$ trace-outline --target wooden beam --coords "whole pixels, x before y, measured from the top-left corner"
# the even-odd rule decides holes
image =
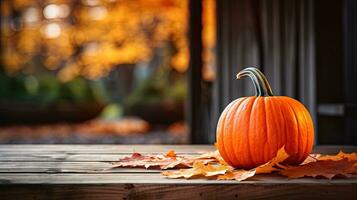
[[[68,200],[77,199],[99,199],[103,200],[134,199],[146,200],[151,199],[167,199],[171,200],[182,199],[292,199],[322,199],[326,200],[333,199],[341,199],[348,200],[357,199],[356,184],[342,185],[332,185],[302,184],[298,185],[288,184],[282,185],[278,184],[274,185],[257,185],[253,184],[225,185],[185,184],[156,185],[134,184],[92,185],[78,185],[74,187],[71,185],[33,185],[27,186],[21,185],[1,186],[0,191],[1,199],[5,200],[10,199],[64,199]]]
[[[139,152],[154,153],[162,153],[170,149],[187,154],[193,155],[201,151],[214,150],[214,145],[146,145],[22,145],[0,145],[0,200],[7,199],[238,199],[351,199],[356,199],[357,179],[321,179],[305,178],[289,180],[285,177],[276,174],[258,175],[241,182],[230,180],[218,180],[202,178],[182,179],[169,179],[162,176],[159,170],[149,170],[138,168],[113,168],[109,163],[104,161],[130,155],[133,149]],[[314,152],[328,154],[342,150],[346,152],[356,152],[357,146],[319,146],[314,148]]]
[[[189,81],[189,85],[188,92],[189,90],[188,101],[187,118],[190,126],[191,142],[194,144],[203,143],[201,144],[208,143],[208,139],[206,135],[201,131],[202,121],[202,106],[201,108],[202,103],[201,98],[202,90],[201,86],[202,80],[202,64],[203,66],[202,57],[202,4],[201,0],[191,0],[189,4],[190,17],[189,18],[189,24],[190,58],[190,64],[188,73]]]

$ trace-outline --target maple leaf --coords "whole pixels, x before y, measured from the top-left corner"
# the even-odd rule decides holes
[[[235,170],[225,162],[223,160],[218,151],[210,152],[203,154],[192,159],[191,161],[194,161],[192,168],[186,169],[174,170],[162,172],[162,176],[163,175],[169,178],[189,178],[195,176],[201,175],[206,176],[213,176],[220,175],[216,178],[219,180],[234,180],[241,181],[253,176],[259,173],[270,173],[273,171],[278,171],[279,169],[274,167],[279,165],[280,162],[282,162],[290,156],[285,152],[284,147],[278,151],[276,156],[270,161],[254,169],[250,170],[243,170],[239,169]],[[213,158],[213,162],[204,162],[211,158]]]
[[[177,166],[178,165],[184,165],[185,167],[189,167],[189,165],[185,165],[185,162],[178,162],[176,154],[173,150],[170,150],[170,151],[163,155],[143,155],[139,153],[134,153],[129,157],[125,157],[116,162],[112,162],[115,168],[116,167],[143,167],[147,168],[154,167],[159,167],[162,169],[173,168]]]
[[[345,153],[341,151],[336,155],[329,155],[321,156],[317,159],[320,160],[330,160],[337,161],[345,158],[349,160],[347,161],[353,161],[357,162],[357,153]]]
[[[194,163],[194,162],[199,161],[205,164],[212,163],[220,163],[224,165],[228,165],[226,163],[221,156],[218,151],[214,151],[210,152],[204,153],[203,154],[196,156],[191,157],[187,156],[178,156],[176,157],[176,161],[166,166],[161,168],[162,169],[166,169],[173,168],[177,166],[181,166],[192,167]]]
[[[256,170],[255,169],[251,170],[245,170],[241,169],[243,170],[237,170],[229,171],[226,173],[217,177],[217,180],[233,180],[242,181],[247,179],[255,175],[256,174]]]
[[[147,168],[155,166],[164,169],[179,167],[182,169],[177,170],[163,171],[162,175],[168,178],[190,178],[196,176],[215,177],[219,180],[232,180],[241,181],[253,176],[256,174],[270,173],[278,170],[282,175],[286,176],[290,179],[304,177],[324,177],[330,179],[336,176],[353,177],[357,177],[357,153],[347,153],[341,152],[336,155],[332,155],[310,154],[300,166],[287,166],[281,163],[289,157],[283,146],[277,153],[275,157],[268,162],[256,168],[249,170],[235,169],[227,164],[220,155],[218,151],[207,152],[197,156],[177,155],[172,149],[165,154],[153,155],[142,155],[139,153],[134,153],[129,157],[122,158],[118,162],[114,163],[117,167],[143,167]]]
[[[312,162],[316,162],[321,156],[321,154],[311,154],[300,164],[302,165]]]
[[[163,173],[161,174],[169,178],[178,178],[182,177],[186,178],[190,178],[194,176],[202,175],[207,177],[214,176],[222,174],[225,174],[227,171],[232,169],[232,167],[226,165],[218,164],[205,164],[204,162],[200,161],[195,161],[192,168],[186,169],[174,170],[161,172]]]
[[[150,155],[142,155],[139,153],[134,153],[129,157],[125,157],[116,162],[111,163],[116,167],[143,167],[147,168],[154,167],[158,167],[161,169],[168,169],[178,167],[188,168],[193,166],[194,162],[199,161],[204,164],[213,163],[225,163],[223,159],[220,155],[218,151],[212,152],[207,152],[207,153],[192,157],[190,156],[178,156],[173,150],[169,150],[166,154]]]
[[[175,152],[176,151],[170,150],[165,154],[165,156],[170,157],[176,157],[177,156]]]
[[[311,162],[304,165],[296,166],[289,167],[281,171],[280,170],[280,174],[286,176],[290,179],[305,177],[324,177],[330,179],[338,175],[341,175],[347,177],[353,177],[357,172],[357,166],[354,166],[356,162],[352,161],[350,161],[346,158],[342,158],[344,159],[336,160],[319,160],[315,162]]]
[[[279,171],[279,169],[275,167],[285,168],[286,167],[280,164],[278,164],[286,160],[289,156],[289,154],[287,154],[284,148],[285,147],[283,147],[279,149],[275,157],[273,158],[268,162],[260,166],[255,169],[256,170],[256,174],[259,174],[270,173],[274,171]]]
[[[222,156],[220,154],[218,150],[214,151],[213,151],[202,154],[199,156],[194,158],[194,159],[198,159],[202,160],[207,159],[214,159],[218,162],[224,165],[228,165],[224,160]]]
[[[182,156],[178,156],[174,158],[176,158],[176,161],[173,161],[173,162],[166,165],[167,166],[162,166],[161,169],[168,169],[178,167],[178,166],[186,168],[188,167],[192,167],[194,162],[197,161],[199,161],[205,164],[209,163],[213,162],[212,163],[216,161],[215,159],[196,159],[194,156],[194,158]]]

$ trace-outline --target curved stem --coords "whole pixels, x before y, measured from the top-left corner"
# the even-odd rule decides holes
[[[260,96],[262,93],[262,89],[258,86],[260,85],[258,80],[257,77],[250,73],[246,71],[242,71],[238,74],[237,75],[237,79],[240,79],[242,77],[247,76],[252,80],[254,87],[255,91],[255,95],[258,96]]]
[[[273,96],[273,94],[272,90],[268,81],[262,72],[256,68],[250,67],[240,71],[237,75],[237,79],[247,76],[251,79],[255,88],[256,94],[256,96]]]
[[[263,79],[264,83],[264,86],[268,95],[269,96],[273,96],[273,93],[270,85],[266,77],[259,69],[255,68],[253,68],[259,75],[262,81]]]

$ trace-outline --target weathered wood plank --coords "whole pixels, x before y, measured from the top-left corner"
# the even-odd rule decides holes
[[[182,179],[167,179],[161,176],[158,170],[152,170],[123,168],[111,169],[112,165],[103,161],[117,160],[121,156],[129,155],[134,151],[148,153],[162,153],[172,149],[179,153],[192,155],[201,152],[214,150],[213,145],[201,145],[195,146],[179,145],[61,145],[0,145],[0,199],[123,199],[180,199],[184,198],[193,199],[233,199],[237,198],[250,199],[299,199],[303,198],[312,199],[334,199],[343,197],[343,199],[356,199],[357,179],[341,179],[331,180],[306,178],[290,180],[278,175],[259,175],[242,182],[209,180],[196,178],[188,180]],[[324,153],[336,153],[340,150],[347,152],[357,152],[357,146],[319,146],[314,149],[315,152]]]
[[[59,144],[61,145],[0,145],[0,153],[11,152],[36,152],[59,153],[71,153],[90,154],[94,153],[101,154],[128,154],[133,152],[150,153],[161,153],[166,152],[170,150],[174,150],[178,153],[198,153],[206,151],[211,151],[216,149],[213,145],[65,145]],[[341,150],[348,152],[357,152],[357,146],[349,146],[327,145],[322,145],[320,146],[314,146],[313,152],[325,153],[326,154],[336,153]]]
[[[21,145],[18,149],[17,147],[14,151],[13,145],[8,145],[13,148],[13,150],[8,149],[6,150],[0,150],[0,162],[12,162],[29,161],[33,162],[50,161],[76,162],[99,161],[116,161],[120,157],[124,156],[128,156],[134,151],[124,152],[117,152],[114,148],[119,145],[108,145],[97,147],[91,145],[84,147],[75,147],[78,145],[73,145],[73,148],[67,145],[49,145],[51,146],[43,145],[34,145],[34,147],[30,147],[29,145]],[[313,152],[321,152],[329,154],[336,153],[340,150],[347,152],[357,152],[357,146],[345,146],[341,147],[335,146],[319,146],[314,148]],[[179,154],[194,155],[200,152],[214,150],[213,146],[198,146],[195,148],[196,152],[188,152],[193,148],[186,149],[186,146],[171,146]],[[163,153],[166,151],[156,152],[148,152],[148,149],[144,149],[141,147],[138,149],[144,151],[137,151],[141,153],[149,153],[156,154]],[[98,152],[92,152],[96,149]],[[101,153],[99,152],[104,150],[106,150]],[[116,146],[114,147],[107,147],[109,146]],[[4,147],[1,144],[0,147]],[[54,149],[57,146],[59,148]],[[134,148],[129,146],[128,148]],[[170,147],[165,148],[170,149]],[[87,148],[87,151],[84,149]],[[81,149],[81,151],[77,150]],[[107,152],[110,150],[111,152]]]
[[[149,170],[141,168],[113,168],[113,165],[107,162],[0,162],[0,173],[125,173],[129,172],[136,173],[158,173],[161,171],[157,169],[151,169]]]
[[[103,162],[107,162],[118,161],[118,159],[127,156],[132,155],[128,153],[110,154],[86,154],[58,153],[36,152],[37,153],[31,152],[20,152],[22,153],[14,152],[0,152],[0,162],[47,162],[45,161],[52,162],[60,161],[65,162],[96,162],[94,161]],[[182,154],[176,154],[179,155],[184,155],[189,157],[191,156],[200,155],[197,153],[186,153]],[[149,153],[152,154],[160,154],[158,153]]]
[[[95,153],[100,154],[110,153],[114,154],[115,153],[119,154],[122,153],[126,154],[134,152],[147,153],[161,153],[166,152],[170,150],[174,150],[178,153],[197,153],[205,151],[211,151],[215,149],[213,145],[0,145],[0,153],[5,152],[32,152],[63,153],[77,153],[88,154]]]
[[[64,161],[73,162],[104,161],[117,161],[120,157],[124,156],[128,156],[131,154],[80,154],[62,153],[58,153],[36,152],[37,153],[31,152],[24,152],[20,153],[14,152],[1,152],[0,155],[0,162],[32,162],[55,161]]]
[[[1,198],[5,200],[10,199],[61,199],[71,200],[86,199],[99,199],[103,200],[134,199],[144,200],[153,199],[166,199],[170,200],[183,199],[274,199],[322,199],[326,200],[333,199],[340,199],[343,197],[344,200],[357,199],[356,185],[324,185],[324,186],[313,184],[300,185],[286,184],[267,185],[243,184],[228,185],[224,184],[217,185],[195,184],[146,185],[140,184],[120,184],[118,185],[79,185],[75,187],[72,185],[36,185],[26,186],[22,185],[0,186],[0,192]]]
[[[164,177],[158,173],[113,173],[109,174],[103,173],[94,174],[80,173],[60,173],[56,174],[46,173],[0,173],[0,185],[29,184],[71,184],[75,185],[92,184],[219,184],[244,184],[267,185],[283,184],[302,185],[310,184],[323,185],[353,185],[357,188],[357,179],[331,179],[333,180],[306,178],[289,180],[285,177],[276,174],[266,175],[258,175],[241,182],[234,181],[210,180],[203,178],[181,179],[169,179]]]

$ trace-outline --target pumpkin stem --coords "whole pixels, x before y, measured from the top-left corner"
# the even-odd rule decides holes
[[[273,96],[273,93],[269,83],[265,76],[261,71],[256,68],[252,67],[250,67],[245,69],[244,69],[237,74],[237,79],[241,79],[243,77],[248,76],[252,81],[256,92],[256,96]]]

